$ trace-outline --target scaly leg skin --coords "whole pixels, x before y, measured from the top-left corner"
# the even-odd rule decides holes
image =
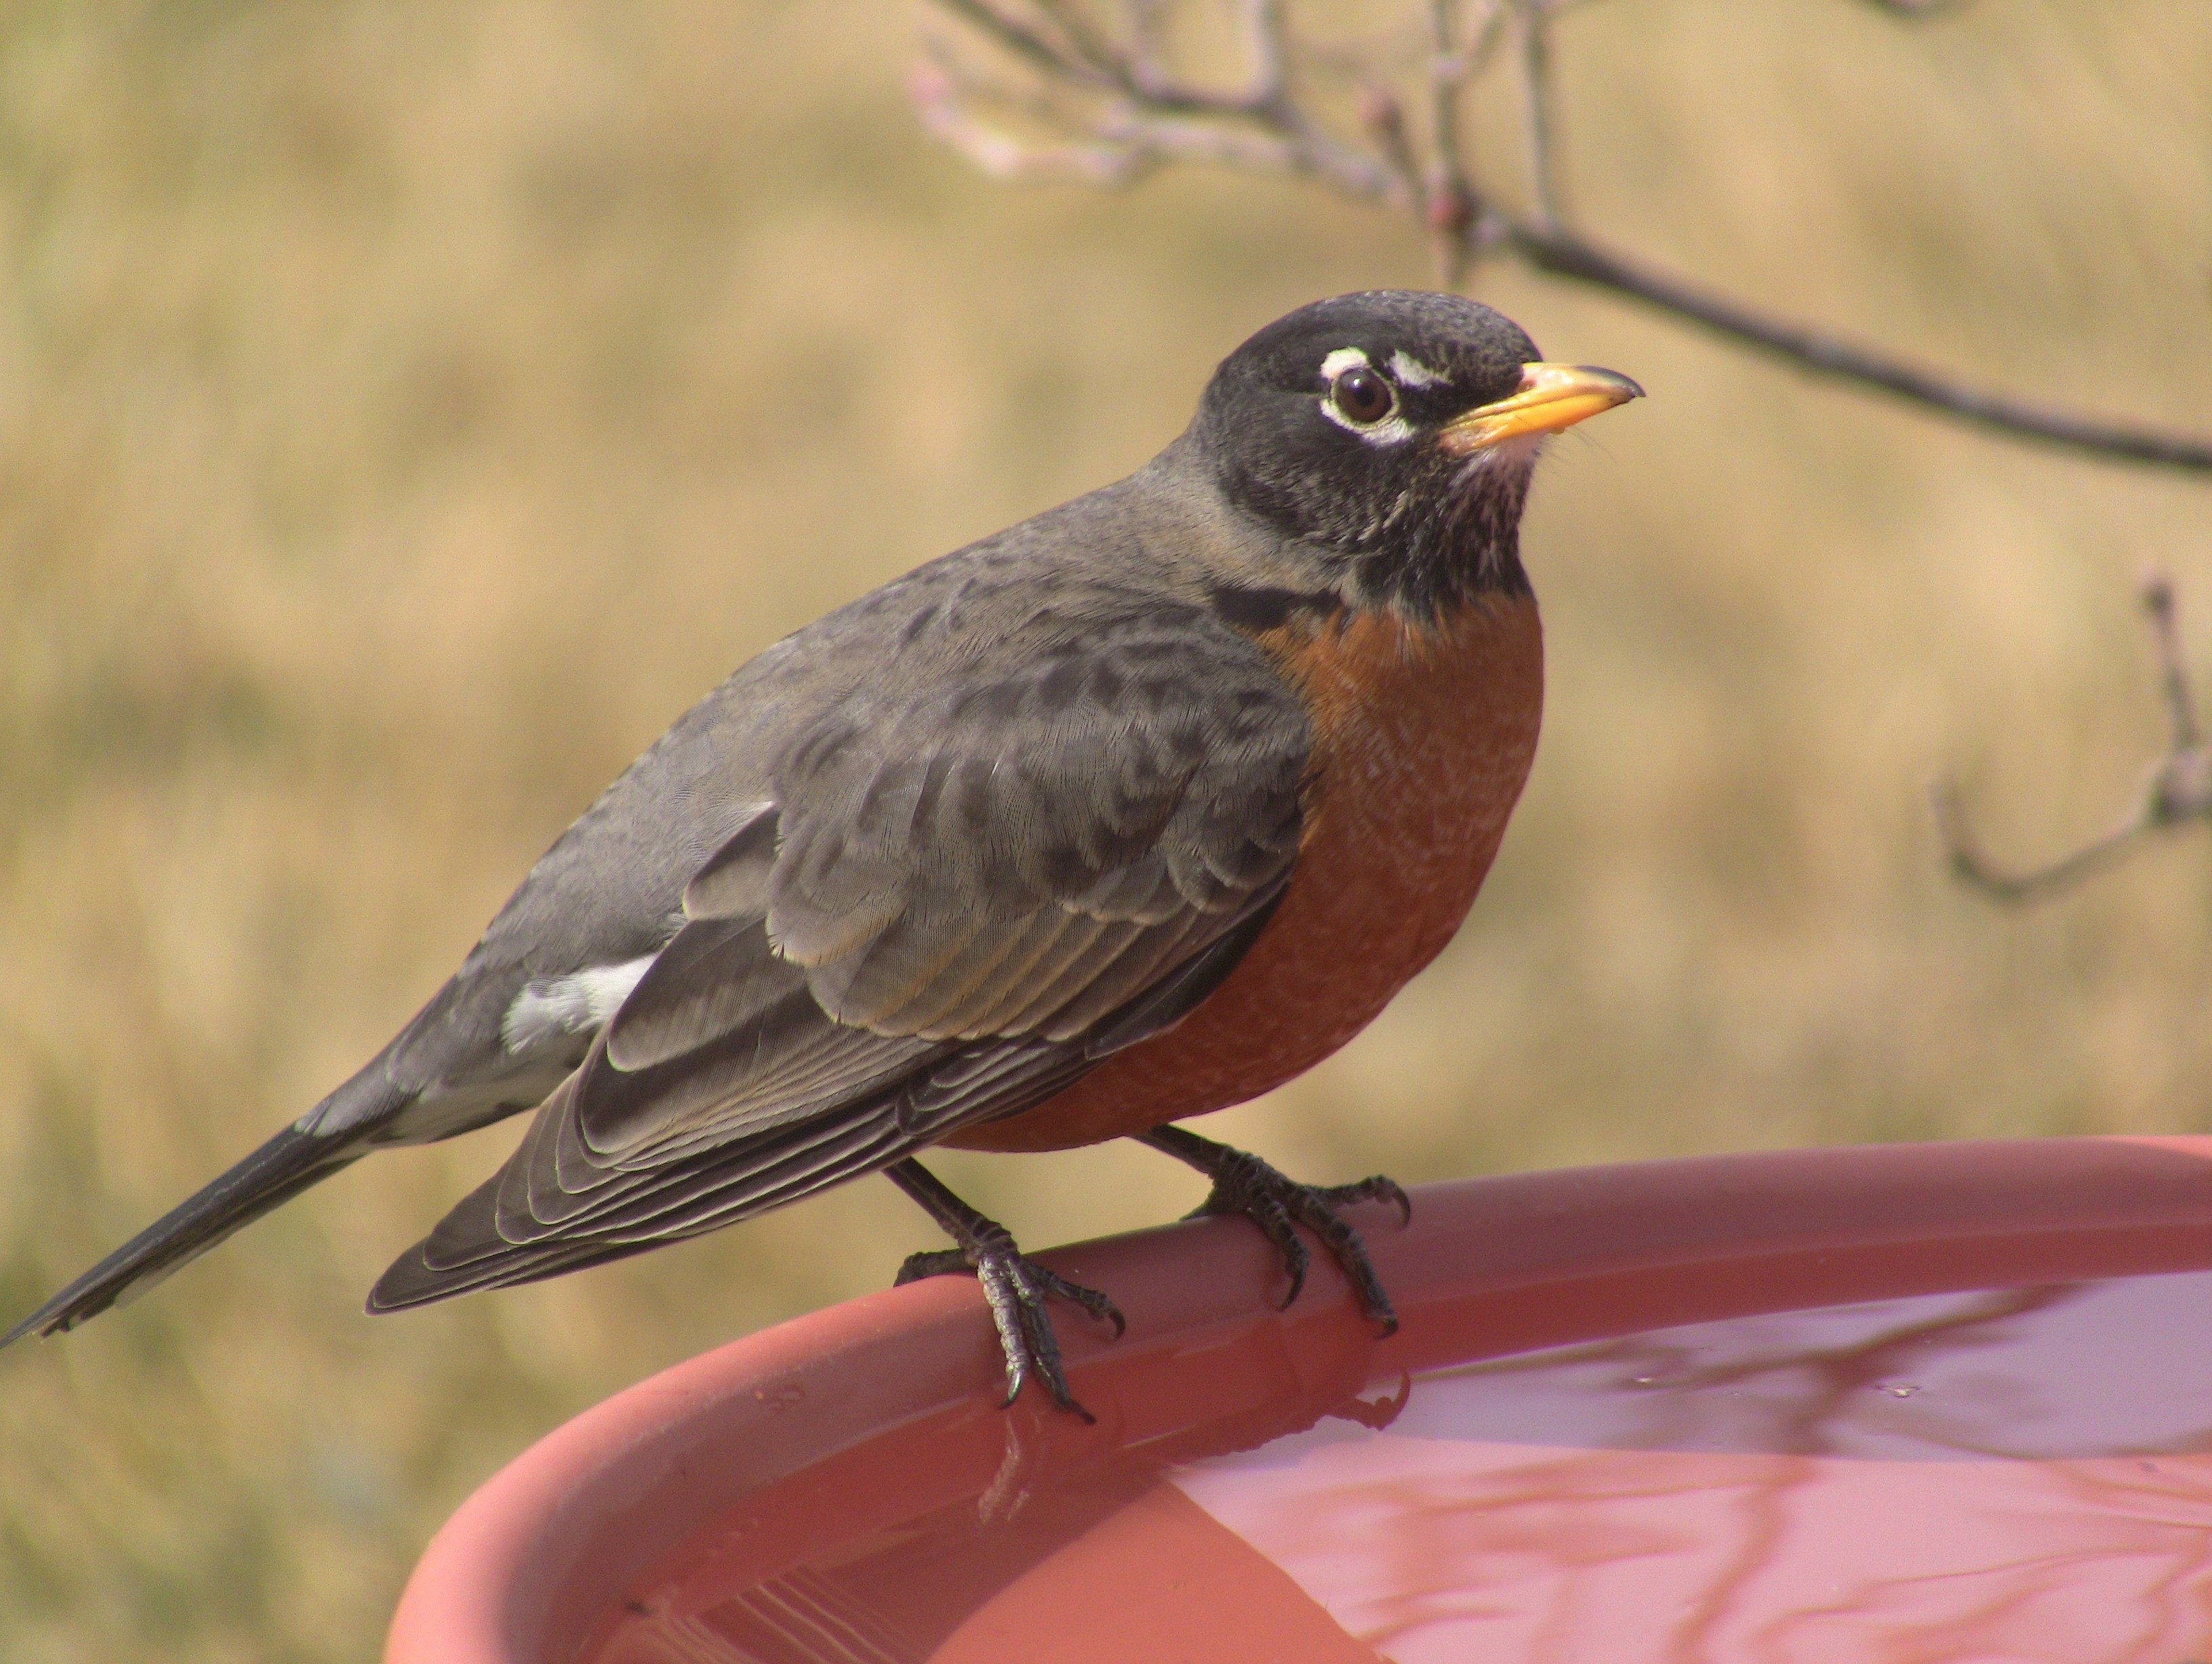
[[[1214,1187],[1206,1199],[1189,1218],[1237,1213],[1250,1218],[1282,1254],[1291,1284],[1280,1306],[1286,1309],[1301,1292],[1311,1257],[1295,1225],[1303,1224],[1316,1233],[1350,1279],[1365,1315],[1380,1322],[1386,1335],[1395,1332],[1399,1323],[1389,1296],[1376,1277],[1359,1233],[1337,1216],[1339,1207],[1370,1199],[1392,1203],[1401,1211],[1402,1223],[1410,1224],[1411,1200],[1397,1182],[1379,1175],[1338,1187],[1315,1187],[1294,1181],[1255,1156],[1201,1138],[1171,1124],[1137,1136],[1139,1141],[1188,1163],[1212,1179]]]
[[[972,1272],[979,1279],[1000,1341],[1007,1378],[1006,1406],[1013,1405],[1028,1379],[1036,1378],[1058,1406],[1094,1423],[1095,1418],[1073,1397],[1066,1379],[1061,1354],[1045,1304],[1055,1297],[1079,1306],[1093,1318],[1112,1321],[1117,1339],[1127,1327],[1121,1312],[1106,1295],[1063,1279],[1043,1266],[1021,1254],[1010,1233],[964,1203],[919,1163],[909,1158],[886,1169],[887,1175],[920,1205],[958,1245],[951,1250],[916,1253],[904,1262],[894,1282],[897,1286],[929,1276]]]

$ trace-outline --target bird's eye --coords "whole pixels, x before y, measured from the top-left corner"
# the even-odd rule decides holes
[[[1371,425],[1389,415],[1396,404],[1395,391],[1389,380],[1371,368],[1362,366],[1350,368],[1336,378],[1331,388],[1331,398],[1337,410],[1350,421],[1363,425]]]

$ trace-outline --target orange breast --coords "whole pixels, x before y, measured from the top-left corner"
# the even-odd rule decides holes
[[[1379,614],[1261,638],[1303,695],[1315,722],[1316,743],[1300,856],[1285,894],[1267,926],[1221,987],[1175,1029],[1116,1054],[1058,1096],[1020,1115],[968,1128],[947,1141],[964,1147],[1010,1151],[1061,1148],[1114,1138],[1245,1101],[1296,1076],[1352,1039],[1453,937],[1480,888],[1534,757],[1542,701],[1541,630],[1533,598],[1488,596],[1433,628],[1410,628]]]

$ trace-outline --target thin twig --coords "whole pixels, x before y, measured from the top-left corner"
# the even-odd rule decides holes
[[[936,3],[1034,68],[1050,75],[1096,82],[1097,77],[1081,75],[1067,55],[1022,20],[987,0],[936,0]]]
[[[2022,902],[2053,894],[2117,858],[2146,834],[2196,818],[2212,820],[2212,750],[2201,741],[2202,728],[2183,659],[2172,584],[2165,574],[2153,572],[2143,580],[2142,598],[2160,661],[2161,694],[2166,706],[2172,738],[2168,752],[2152,768],[2133,808],[2115,826],[2087,845],[2044,867],[2026,871],[2010,870],[1991,862],[1965,826],[1953,786],[1941,781],[1930,788],[1931,800],[1953,869],[1960,877],[2001,901]]]
[[[1464,279],[1469,258],[1468,232],[1479,216],[1480,204],[1469,179],[1460,118],[1461,98],[1471,70],[1470,57],[1461,50],[1457,38],[1460,7],[1457,0],[1429,0],[1431,46],[1430,100],[1431,166],[1425,215],[1444,283],[1455,289]]]
[[[2181,647],[2173,591],[2170,578],[2164,572],[2153,571],[2143,580],[2143,604],[2151,618],[2155,644],[2160,661],[2162,694],[2168,711],[2173,752],[2181,752],[2202,747],[2200,721]]]
[[[1066,125],[1047,82],[1042,88],[1010,86],[979,79],[939,43],[925,39],[923,58],[908,76],[909,95],[925,131],[965,158],[989,178],[1010,179],[1058,179],[1111,187],[1129,183],[1163,159],[1108,140],[1040,146],[1015,137],[975,113],[978,105],[1005,111],[1049,125]]]
[[[1030,144],[979,118],[956,81],[933,64],[919,66],[910,78],[911,94],[926,131],[957,151],[989,177],[1014,180],[1070,181],[1110,187],[1129,185],[1171,161],[1197,161],[1255,173],[1297,174],[1313,171],[1308,161],[1284,139],[1176,118],[1103,119],[1089,141],[1048,145]]]
[[[1420,170],[1408,138],[1403,106],[1394,90],[1385,86],[1371,84],[1361,88],[1358,112],[1361,127],[1398,180],[1407,200],[1420,200],[1424,188]]]
[[[1163,53],[1165,0],[1125,0],[1128,15],[1128,54],[1134,76],[1141,84],[1152,84],[1164,77]]]
[[[1530,182],[1538,218],[1547,226],[1557,227],[1563,219],[1555,144],[1549,36],[1550,12],[1543,0],[1524,0],[1519,9],[1521,28],[1521,67]]]
[[[2045,897],[2066,888],[2114,859],[2155,824],[2141,807],[2087,845],[2045,866],[2024,871],[2008,868],[1991,861],[1966,827],[1954,787],[1940,782],[1929,787],[1930,802],[1953,871],[1960,878],[1998,900],[2018,902]]]
[[[936,0],[940,5],[1033,69],[1084,90],[1116,94],[1082,142],[1070,147],[1032,147],[1032,159],[1021,157],[1022,140],[980,129],[970,115],[951,106],[971,91],[943,77],[920,80],[915,90],[930,128],[1001,178],[1060,175],[1066,160],[1112,152],[1121,158],[1115,167],[1079,167],[1079,173],[1118,184],[1167,160],[1196,160],[1245,169],[1312,175],[1347,197],[1384,204],[1403,203],[1403,186],[1388,164],[1330,135],[1295,104],[1280,69],[1291,55],[1279,4],[1256,3],[1249,9],[1256,72],[1248,90],[1218,92],[1159,76],[1140,76],[1129,54],[1081,23],[1063,3],[1039,14],[1060,28],[1060,40],[992,0]],[[1259,130],[1259,135],[1235,133],[1239,127]]]
[[[1074,58],[1116,84],[1135,80],[1130,53],[1116,47],[1111,41],[1097,33],[1082,11],[1061,0],[1030,0],[1040,14],[1050,21]]]
[[[1244,0],[1245,33],[1253,62],[1254,88],[1249,98],[1255,106],[1272,107],[1286,106],[1291,96],[1291,46],[1283,0]]]

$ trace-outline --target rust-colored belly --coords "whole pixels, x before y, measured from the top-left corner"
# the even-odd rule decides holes
[[[1541,630],[1533,598],[1490,596],[1431,629],[1411,629],[1380,614],[1261,639],[1302,692],[1316,724],[1316,744],[1305,833],[1291,880],[1273,918],[1223,985],[1175,1029],[1115,1055],[1060,1095],[1018,1116],[968,1127],[946,1142],[969,1148],[1029,1151],[1092,1143],[1246,1101],[1297,1075],[1351,1040],[1452,938],[1479,891],[1534,757],[1542,701]]]

